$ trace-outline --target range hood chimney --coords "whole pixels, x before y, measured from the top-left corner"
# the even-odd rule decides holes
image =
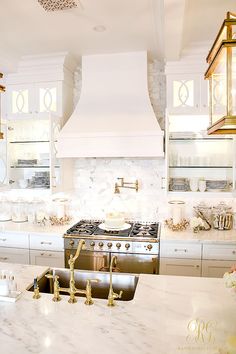
[[[160,157],[164,156],[163,149],[163,132],[160,128],[150,102],[147,83],[147,52],[133,52],[127,53],[82,56],[82,89],[80,99],[72,115],[60,132],[58,142],[58,157],[66,158],[83,157]]]

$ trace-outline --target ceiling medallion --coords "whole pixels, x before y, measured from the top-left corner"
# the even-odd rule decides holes
[[[38,0],[39,4],[43,7],[45,11],[49,12],[70,9],[74,8],[78,6],[78,0]]]

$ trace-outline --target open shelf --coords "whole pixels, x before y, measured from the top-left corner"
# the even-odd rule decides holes
[[[31,169],[40,168],[45,168],[43,169],[48,168],[50,168],[50,166],[40,165],[41,166],[37,165],[33,165],[35,166],[9,166],[13,169],[15,168],[20,169],[24,169],[33,168]],[[55,168],[59,168],[61,166],[54,166]]]
[[[49,143],[49,141],[47,140],[39,140],[35,141],[35,140],[30,141],[26,141],[22,140],[23,141],[10,141],[11,144],[25,144],[40,143]]]

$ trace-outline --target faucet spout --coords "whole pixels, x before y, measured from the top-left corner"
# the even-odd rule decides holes
[[[108,306],[115,306],[115,302],[114,300],[118,298],[121,298],[123,291],[120,291],[119,294],[118,294],[113,291],[112,280],[112,275],[113,265],[116,266],[117,262],[117,257],[115,256],[113,256],[110,263],[110,283],[108,299]]]

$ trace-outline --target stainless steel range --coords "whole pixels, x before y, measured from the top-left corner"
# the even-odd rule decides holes
[[[101,271],[107,271],[109,268],[110,260],[113,255],[117,255],[117,266],[114,271],[129,273],[143,273],[158,274],[159,270],[159,255],[160,223],[129,222],[126,230],[116,231],[106,231],[100,228],[101,221],[86,220],[82,220],[66,231],[64,236],[65,252],[65,266],[68,267],[68,260],[71,254],[75,254],[79,240],[84,238],[85,242],[85,246],[76,262],[75,267],[79,269]]]

